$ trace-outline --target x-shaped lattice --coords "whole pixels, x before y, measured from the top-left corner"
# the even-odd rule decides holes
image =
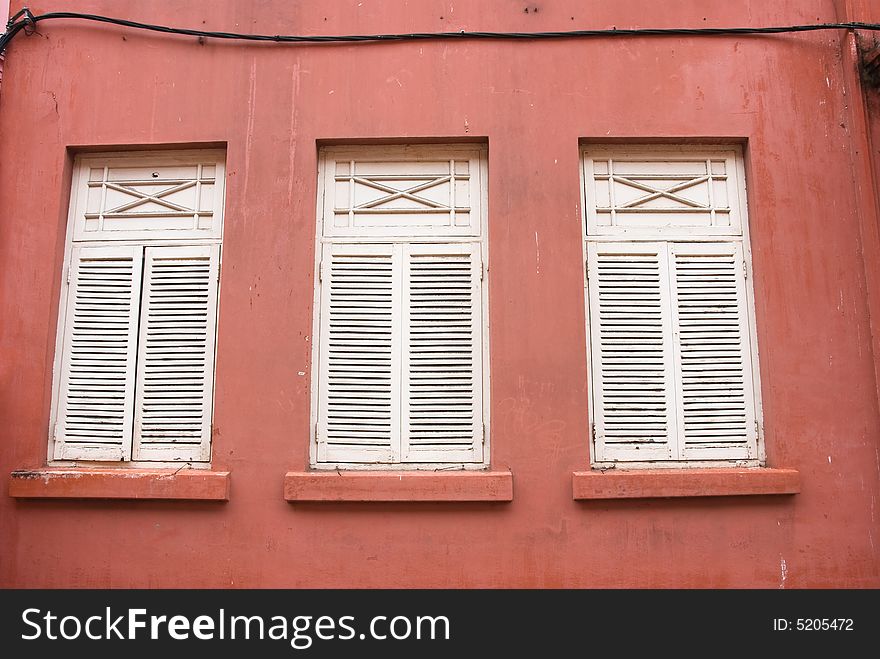
[[[663,197],[676,201],[691,207],[708,209],[709,206],[681,196],[675,193],[710,180],[710,176],[706,175],[683,181],[664,190],[651,185],[633,180],[627,177],[616,175],[611,175],[612,181],[622,183],[650,194],[643,196],[620,205],[619,208],[630,208],[638,206],[658,198]]]
[[[169,195],[185,190],[196,185],[196,181],[191,180],[178,184],[166,189],[152,194],[133,188],[108,182],[105,183],[106,187],[138,198],[134,200],[123,204],[115,208],[105,211],[106,214],[127,212],[149,202],[153,202],[172,210],[184,212],[192,212],[193,208],[187,208],[163,198]]]
[[[392,194],[355,206],[356,209],[369,209],[389,202],[399,198],[403,198],[435,208],[448,208],[448,204],[442,204],[415,194],[444,183],[452,181],[453,176],[447,175],[414,185],[404,190],[400,190],[367,178],[353,176],[352,181]]]

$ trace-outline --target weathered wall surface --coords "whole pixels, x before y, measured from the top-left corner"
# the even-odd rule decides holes
[[[118,587],[524,586],[529,587],[880,587],[880,421],[859,213],[875,213],[855,191],[852,154],[866,138],[852,130],[840,30],[794,36],[600,39],[531,42],[459,41],[367,45],[295,46],[231,44],[57,21],[15,39],[7,55],[0,106],[0,474],[44,464],[72,147],[222,142],[228,145],[228,177],[216,379],[214,463],[233,470],[229,503],[26,501],[0,496],[0,582],[3,586]],[[284,471],[308,467],[317,139],[479,137],[488,139],[492,464],[513,470],[516,496],[511,504],[286,504],[281,494]],[[589,465],[578,142],[587,138],[706,138],[744,139],[768,464],[801,470],[802,494],[792,496],[577,503],[571,499],[571,472]],[[735,0],[675,3],[550,0],[544,3],[359,0],[285,2],[80,0],[31,4],[34,14],[64,8],[162,24],[263,33],[333,34],[457,30],[530,31],[602,27],[757,26],[835,21],[839,3]],[[870,129],[880,145],[876,96]]]

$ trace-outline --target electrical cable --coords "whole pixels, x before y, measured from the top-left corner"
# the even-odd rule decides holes
[[[6,32],[0,36],[0,55],[20,30],[31,34],[39,22],[60,19],[76,19],[162,33],[218,39],[265,42],[311,44],[344,43],[364,43],[464,39],[530,40],[598,37],[655,36],[760,35],[794,33],[842,29],[880,31],[880,23],[849,22],[763,27],[717,28],[659,28],[603,29],[542,32],[495,32],[471,31],[330,36],[326,35],[273,35],[210,31],[157,25],[91,14],[72,12],[54,12],[38,15],[33,15],[26,6],[8,21]]]

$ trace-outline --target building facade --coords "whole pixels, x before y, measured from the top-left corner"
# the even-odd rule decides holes
[[[262,43],[170,34],[61,18],[17,35],[6,51],[0,95],[0,419],[0,467],[7,485],[0,501],[0,584],[6,587],[841,587],[880,587],[880,324],[880,91],[862,72],[880,31],[832,29],[776,34],[611,35],[529,39],[457,37],[362,43]],[[866,0],[677,3],[658,10],[653,3],[371,0],[335,2],[117,2],[77,0],[63,10],[183,28],[255,34],[358,35],[458,32],[539,33],[589,29],[761,27],[880,21],[880,7]],[[51,4],[29,6],[35,17],[57,9]]]

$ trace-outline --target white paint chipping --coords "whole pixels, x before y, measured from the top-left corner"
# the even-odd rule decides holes
[[[536,274],[540,274],[540,256],[539,243],[538,234],[536,230],[534,236],[535,234],[536,258]]]
[[[245,149],[244,178],[243,189],[248,190],[249,171],[254,133],[254,122],[256,90],[256,58],[254,57],[251,64],[249,78],[248,108]]]
[[[293,67],[292,74],[291,97],[290,101],[291,105],[291,110],[289,126],[288,171],[287,202],[289,207],[292,205],[294,180],[297,137],[298,109],[299,107],[298,98],[300,86],[300,63],[298,60]]]
[[[780,556],[780,583],[779,588],[784,590],[788,571],[786,562],[784,557]]]

